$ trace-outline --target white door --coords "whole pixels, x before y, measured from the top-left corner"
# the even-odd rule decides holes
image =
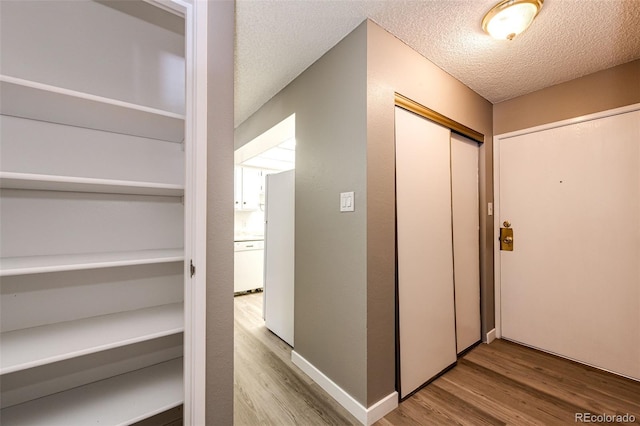
[[[606,117],[513,136],[498,137],[496,164],[499,164],[499,224],[509,220],[514,233],[513,252],[503,251],[499,254],[501,335],[505,338],[640,380],[640,110]]]
[[[454,303],[450,160],[450,130],[400,108],[396,108],[396,186],[398,265],[399,344],[400,350],[400,397],[405,397],[448,367],[456,362],[456,341]]]
[[[295,191],[294,186],[295,170],[267,175],[266,180],[265,242],[264,314],[266,327],[290,345],[294,346],[294,273]]]
[[[451,180],[453,235],[454,267],[455,308],[457,353],[459,354],[481,340],[480,302],[479,227],[479,217],[478,146],[477,142],[456,134],[451,134]]]

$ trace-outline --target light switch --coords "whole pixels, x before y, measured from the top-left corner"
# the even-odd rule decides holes
[[[493,205],[490,201],[488,204],[488,216],[492,216],[493,214]]]
[[[344,192],[340,194],[340,211],[343,212],[351,212],[355,210],[354,196],[354,192]]]

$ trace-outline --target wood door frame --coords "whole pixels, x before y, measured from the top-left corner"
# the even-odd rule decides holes
[[[171,0],[142,0],[152,5],[184,18],[185,22],[185,84],[185,186],[184,201],[185,223],[184,258],[184,371],[183,375],[184,391],[184,425],[205,425],[206,405],[206,255],[207,175],[207,69],[207,45],[208,5],[206,1]],[[191,263],[195,268],[196,274],[191,277]]]
[[[595,120],[636,111],[640,110],[640,103],[630,105],[554,122],[493,136],[493,151],[494,209],[493,213],[494,221],[494,241],[498,241],[501,224],[500,219],[500,146],[502,140],[510,138],[552,129],[576,124]],[[501,255],[500,244],[494,244],[494,281],[495,315],[495,338],[502,338],[501,309]]]

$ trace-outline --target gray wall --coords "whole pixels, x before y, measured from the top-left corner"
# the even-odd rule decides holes
[[[362,25],[306,71],[291,87],[298,90],[299,109],[296,113],[296,183],[295,326],[295,350],[366,407],[366,302],[367,268],[366,226],[367,216],[366,177],[366,28]],[[347,191],[355,191],[355,212],[339,213],[339,193]]]
[[[219,0],[208,3],[208,59],[207,64],[208,82],[208,145],[207,166],[208,170],[207,219],[207,326],[206,425],[233,425],[233,419],[233,175],[233,141],[234,121],[233,112],[235,3],[231,0]]]
[[[291,114],[296,113],[296,127],[295,216],[295,350],[361,403],[366,406],[366,285],[367,281],[366,250],[366,26],[361,25],[309,68],[253,115],[236,129],[236,149]],[[339,213],[339,192],[355,191],[355,213]]]

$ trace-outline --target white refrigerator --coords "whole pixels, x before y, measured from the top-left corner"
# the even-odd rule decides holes
[[[265,238],[264,245],[265,249],[264,284],[264,316],[266,327],[290,345],[294,346],[294,196],[294,170],[273,174],[266,175],[265,224]]]

